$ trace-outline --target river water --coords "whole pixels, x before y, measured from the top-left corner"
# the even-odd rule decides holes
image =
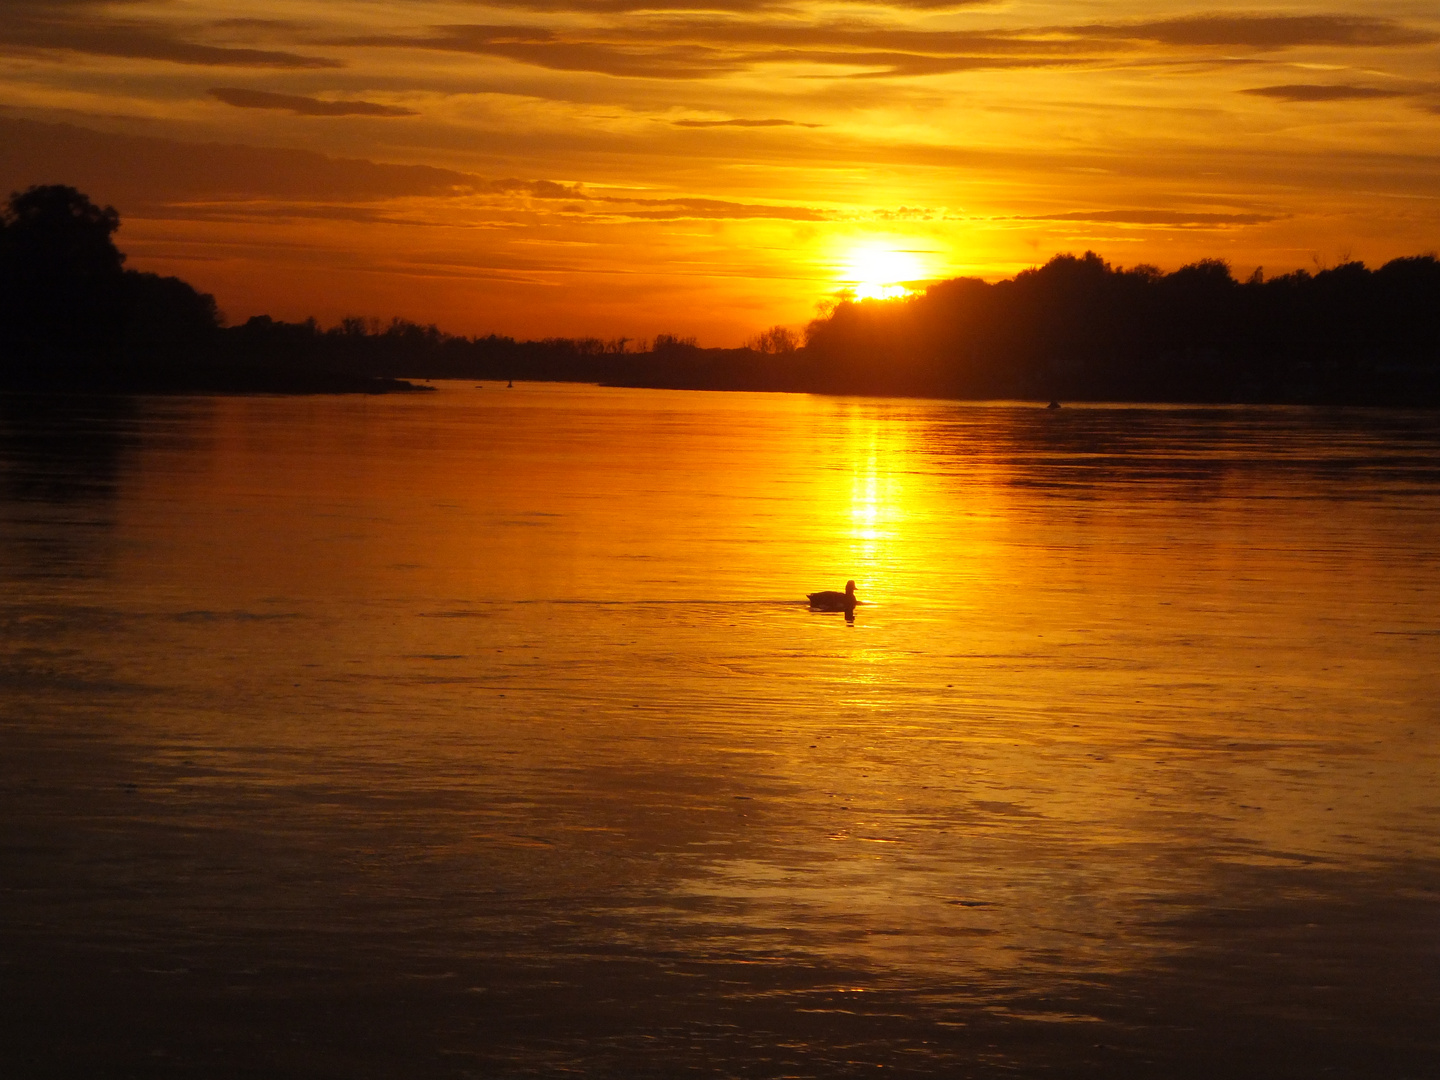
[[[1067,407],[446,382],[426,396],[4,400],[0,426],[0,1072],[14,1077],[995,1077],[1440,1076],[1440,426],[1434,413],[1262,408]],[[807,610],[804,594],[853,579],[862,601],[853,619]]]

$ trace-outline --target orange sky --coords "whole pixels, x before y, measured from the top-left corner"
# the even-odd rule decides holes
[[[147,0],[5,0],[0,43],[0,186],[69,182],[122,212],[121,244],[133,267],[177,274],[214,293],[232,322],[263,311],[284,318],[400,315],[462,333],[648,335],[664,331],[729,346],[776,322],[801,326],[836,290],[958,275],[1006,276],[1059,252],[1093,248],[1113,262],[1173,267],[1202,256],[1227,257],[1240,275],[1362,258],[1371,264],[1440,247],[1440,12],[1432,1],[1271,2],[1224,8],[1175,0],[831,3],[802,0]]]

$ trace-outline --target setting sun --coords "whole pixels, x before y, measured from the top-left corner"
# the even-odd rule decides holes
[[[845,260],[846,276],[841,280],[857,299],[894,299],[908,295],[911,291],[909,285],[927,276],[925,264],[917,254],[909,251],[897,250],[878,244],[869,244],[852,250]]]

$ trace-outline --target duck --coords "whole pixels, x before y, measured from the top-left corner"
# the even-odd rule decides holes
[[[844,592],[829,590],[807,594],[810,607],[814,609],[829,611],[852,611],[859,602],[855,595],[855,582],[851,580],[846,582],[846,588]]]

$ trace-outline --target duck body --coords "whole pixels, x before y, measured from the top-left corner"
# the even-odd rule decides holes
[[[855,593],[855,581],[847,581],[845,592],[830,590],[807,594],[810,607],[814,609],[828,611],[852,611],[858,602]]]

